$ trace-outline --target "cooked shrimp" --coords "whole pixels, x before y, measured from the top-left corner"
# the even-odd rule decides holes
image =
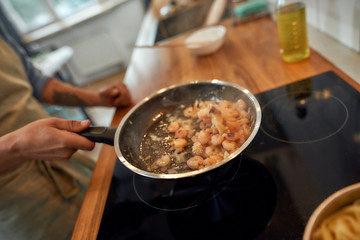
[[[210,157],[218,154],[221,152],[220,148],[216,146],[208,146],[205,148],[205,152],[206,156]]]
[[[248,125],[244,125],[243,128],[243,134],[245,138],[248,138],[250,136],[251,132],[251,130],[249,126]]]
[[[226,125],[231,132],[234,132],[239,130],[240,128],[241,130],[242,122],[239,120],[236,120],[232,121],[226,121]]]
[[[238,145],[241,146],[246,140],[249,136],[251,134],[246,131],[249,131],[244,129],[246,128],[244,128],[240,130],[239,131],[238,133],[240,137],[239,138],[237,141]],[[247,135],[248,133],[249,135]]]
[[[236,142],[228,140],[224,140],[222,143],[222,145],[225,150],[230,152],[235,151],[238,146]]]
[[[163,172],[166,171],[169,166],[171,162],[171,159],[169,155],[164,155],[162,156],[158,159],[150,166],[150,170],[155,171],[153,170],[158,170],[156,169],[161,168],[162,173]]]
[[[240,115],[239,111],[235,110],[237,109],[229,108],[225,108],[227,109],[222,110],[223,115],[225,119],[235,119],[239,117]]]
[[[211,127],[212,125],[212,123],[211,118],[205,118],[207,119],[203,119],[200,123],[199,125],[200,129],[204,130]]]
[[[180,126],[179,122],[171,122],[168,127],[167,130],[170,132],[176,132],[180,127]]]
[[[203,168],[204,164],[204,159],[200,156],[197,156],[193,157],[187,160],[187,165],[192,169],[198,169]]]
[[[217,160],[211,157],[207,158],[206,158],[203,163],[205,166],[210,166],[218,162],[217,161]]]
[[[207,107],[200,109],[197,113],[197,117],[202,120],[210,117],[209,112],[210,112],[210,108],[208,107]]]
[[[166,167],[170,164],[171,160],[169,155],[164,155],[162,156],[157,160],[154,162],[154,165],[157,165],[159,167]]]
[[[220,153],[211,157],[213,159],[217,161],[218,162],[223,160],[224,159],[224,155],[221,151]]]
[[[210,141],[211,145],[217,146],[221,144],[222,144],[222,143],[224,139],[224,137],[223,136],[219,134],[216,134],[211,136],[211,140]]]
[[[221,108],[231,108],[233,104],[233,103],[227,100],[223,100],[218,104],[220,107]]]
[[[244,144],[247,138],[245,137],[243,136],[245,135],[240,135],[242,136],[238,139],[240,140],[237,140],[238,146],[240,146]]]
[[[179,138],[174,140],[169,144],[175,147],[176,148],[182,148],[186,146],[187,146],[187,140],[182,138]]]
[[[246,118],[243,118],[239,120],[239,121],[241,125],[245,125],[249,124],[249,120],[246,116]]]
[[[190,117],[194,116],[194,114],[198,111],[193,107],[190,107],[186,108],[183,112],[184,116],[186,117]]]
[[[192,153],[196,155],[203,155],[205,152],[205,147],[199,142],[195,142],[192,147]]]
[[[202,144],[204,145],[208,143],[211,139],[211,134],[207,131],[202,130],[202,131],[199,132],[197,136],[198,137],[198,141]]]
[[[246,103],[243,99],[239,99],[235,104],[234,102],[234,107],[240,110],[245,110],[247,108],[247,104]]]
[[[211,126],[210,128],[210,132],[214,135],[219,134],[219,130],[214,126]]]
[[[191,141],[194,143],[199,142],[198,137],[199,136],[195,135],[191,137]]]
[[[186,129],[180,128],[175,132],[175,138],[186,138],[188,133],[188,131]]]
[[[231,132],[227,134],[226,133],[225,138],[230,141],[235,141],[241,138],[242,134],[239,132]]]
[[[248,115],[249,115],[247,111],[243,110],[241,110],[240,113],[240,118],[244,119],[242,118],[244,118],[248,119]]]

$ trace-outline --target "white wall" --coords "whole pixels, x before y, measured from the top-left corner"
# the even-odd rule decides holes
[[[74,49],[74,54],[67,65],[73,78],[74,84],[81,85],[88,82],[118,70],[122,69],[128,65],[131,55],[144,15],[144,8],[141,0],[130,0],[117,6],[105,13],[88,20],[68,29],[62,31],[44,39],[37,41],[42,46],[55,45],[59,47],[66,45]]]
[[[327,34],[346,46],[360,53],[360,0],[304,0],[305,4],[306,4],[307,20],[310,25],[324,33]],[[275,6],[276,0],[267,0],[270,4],[270,8],[273,10]]]

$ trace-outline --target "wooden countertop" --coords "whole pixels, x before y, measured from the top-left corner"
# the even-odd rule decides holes
[[[175,84],[199,80],[219,79],[239,84],[255,94],[265,91],[328,71],[333,71],[359,91],[360,87],[357,83],[312,49],[310,59],[298,63],[290,64],[285,63],[281,60],[275,22],[270,18],[263,18],[258,20],[231,27],[231,19],[221,22],[227,29],[226,39],[222,48],[212,55],[203,57],[196,57],[184,47],[175,47],[177,43],[182,43],[187,34],[170,40],[166,44],[167,48],[135,48],[125,76],[125,82],[128,86],[133,96],[134,104],[150,94],[162,88]],[[104,145],[93,173],[74,231],[72,239],[96,239],[106,200],[116,159],[116,155],[113,147]],[[117,110],[111,125],[116,127],[130,108]]]

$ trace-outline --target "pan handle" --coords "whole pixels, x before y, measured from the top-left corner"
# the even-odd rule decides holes
[[[110,145],[114,145],[114,139],[117,128],[113,127],[90,127],[85,130],[78,133],[78,134],[87,138],[92,141],[100,143],[104,143]]]

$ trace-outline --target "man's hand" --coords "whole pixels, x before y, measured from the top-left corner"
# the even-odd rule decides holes
[[[10,168],[21,162],[32,159],[47,160],[51,161],[58,160],[68,160],[76,150],[80,149],[85,150],[93,150],[95,143],[77,134],[77,133],[88,128],[90,124],[90,120],[81,121],[67,120],[56,118],[50,118],[33,122],[19,129],[0,138],[0,172]]]
[[[125,84],[121,82],[117,82],[101,90],[100,90],[99,94],[100,98],[100,105],[104,106],[113,107],[125,107],[131,104],[131,97],[129,92],[128,89]]]
[[[70,106],[94,106],[117,107],[125,107],[130,105],[131,101],[131,97],[127,87],[123,82],[117,82],[103,89],[98,92],[93,92],[82,89],[60,81],[56,79],[52,79],[47,82],[44,88],[41,99],[44,103],[61,105]]]

